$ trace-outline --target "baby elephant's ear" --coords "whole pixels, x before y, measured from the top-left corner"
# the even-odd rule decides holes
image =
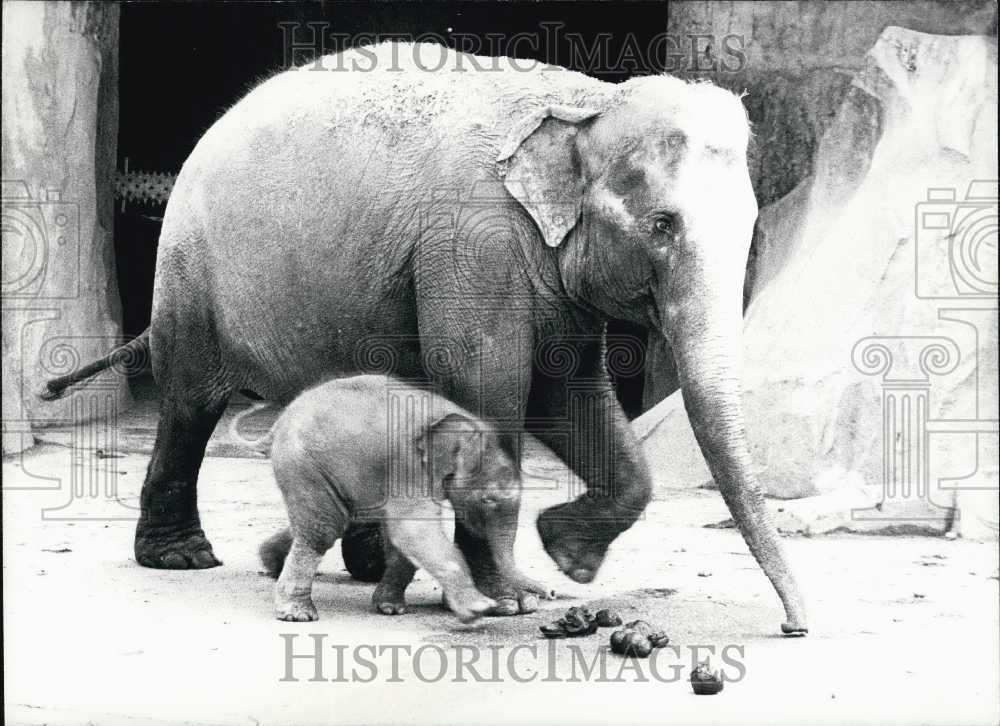
[[[516,125],[504,143],[497,158],[499,172],[508,191],[532,217],[541,232],[546,245],[557,247],[576,223],[581,209],[584,181],[573,139],[583,124],[599,114],[598,110],[571,106],[549,105],[529,114]]]
[[[478,432],[476,422],[467,416],[456,413],[450,413],[428,426],[427,430],[420,434],[415,441],[415,446],[420,453],[422,463],[429,471],[435,492],[435,498],[439,498],[438,491],[445,477],[456,474],[456,459],[460,450],[469,443]]]

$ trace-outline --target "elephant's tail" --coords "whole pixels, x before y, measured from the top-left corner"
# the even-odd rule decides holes
[[[285,528],[267,539],[259,546],[259,555],[266,573],[272,577],[279,576],[292,545],[293,539],[289,528]]]
[[[270,408],[275,404],[267,401],[260,401],[252,404],[244,410],[235,414],[229,422],[229,434],[231,439],[244,445],[251,449],[268,456],[273,439],[273,427],[257,438],[251,438],[240,430],[243,419],[253,415],[260,411]]]
[[[137,337],[112,351],[106,356],[88,364],[69,374],[49,380],[38,394],[41,399],[49,401],[61,398],[68,388],[109,368],[126,376],[138,374],[150,366],[150,331],[148,327]]]

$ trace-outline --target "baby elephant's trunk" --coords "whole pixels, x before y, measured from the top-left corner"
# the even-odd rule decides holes
[[[285,528],[267,539],[259,546],[259,555],[265,571],[269,576],[277,578],[281,572],[292,545],[293,539],[289,529]]]

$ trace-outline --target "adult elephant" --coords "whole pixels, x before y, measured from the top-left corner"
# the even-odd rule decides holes
[[[434,45],[381,44],[337,54],[265,81],[227,112],[201,139],[180,172],[166,210],[159,244],[151,328],[130,347],[149,345],[162,400],[156,444],[143,488],[134,552],[139,564],[165,568],[201,568],[219,565],[199,523],[195,486],[206,443],[232,392],[244,388],[282,402],[330,374],[382,368],[402,377],[431,378],[457,404],[516,430],[525,424],[587,483],[587,494],[544,511],[536,523],[546,550],[563,572],[579,583],[592,580],[611,542],[634,523],[652,495],[649,475],[605,371],[603,333],[607,317],[631,319],[663,333],[672,345],[693,430],[735,522],[785,605],[784,632],[805,632],[804,608],[752,469],[740,411],[741,298],[745,264],[757,208],[746,165],[748,122],[739,98],[707,83],[690,84],[667,76],[636,78],[616,86],[556,67],[526,69],[524,61],[468,56]],[[507,585],[498,575],[487,546],[458,523],[455,536],[481,591],[497,600],[501,614],[534,610],[534,597]],[[49,396],[125,353],[120,350],[80,373],[50,383]]]

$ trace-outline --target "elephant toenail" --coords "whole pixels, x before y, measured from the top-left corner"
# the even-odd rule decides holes
[[[162,566],[167,569],[185,569],[188,567],[188,563],[185,557],[178,553],[167,553],[162,559]]]
[[[192,558],[195,567],[202,569],[206,569],[218,566],[222,564],[214,555],[211,551],[202,550],[195,553]]]
[[[519,613],[519,604],[514,600],[504,599],[498,601],[493,611],[493,614],[498,615],[511,615]]]

